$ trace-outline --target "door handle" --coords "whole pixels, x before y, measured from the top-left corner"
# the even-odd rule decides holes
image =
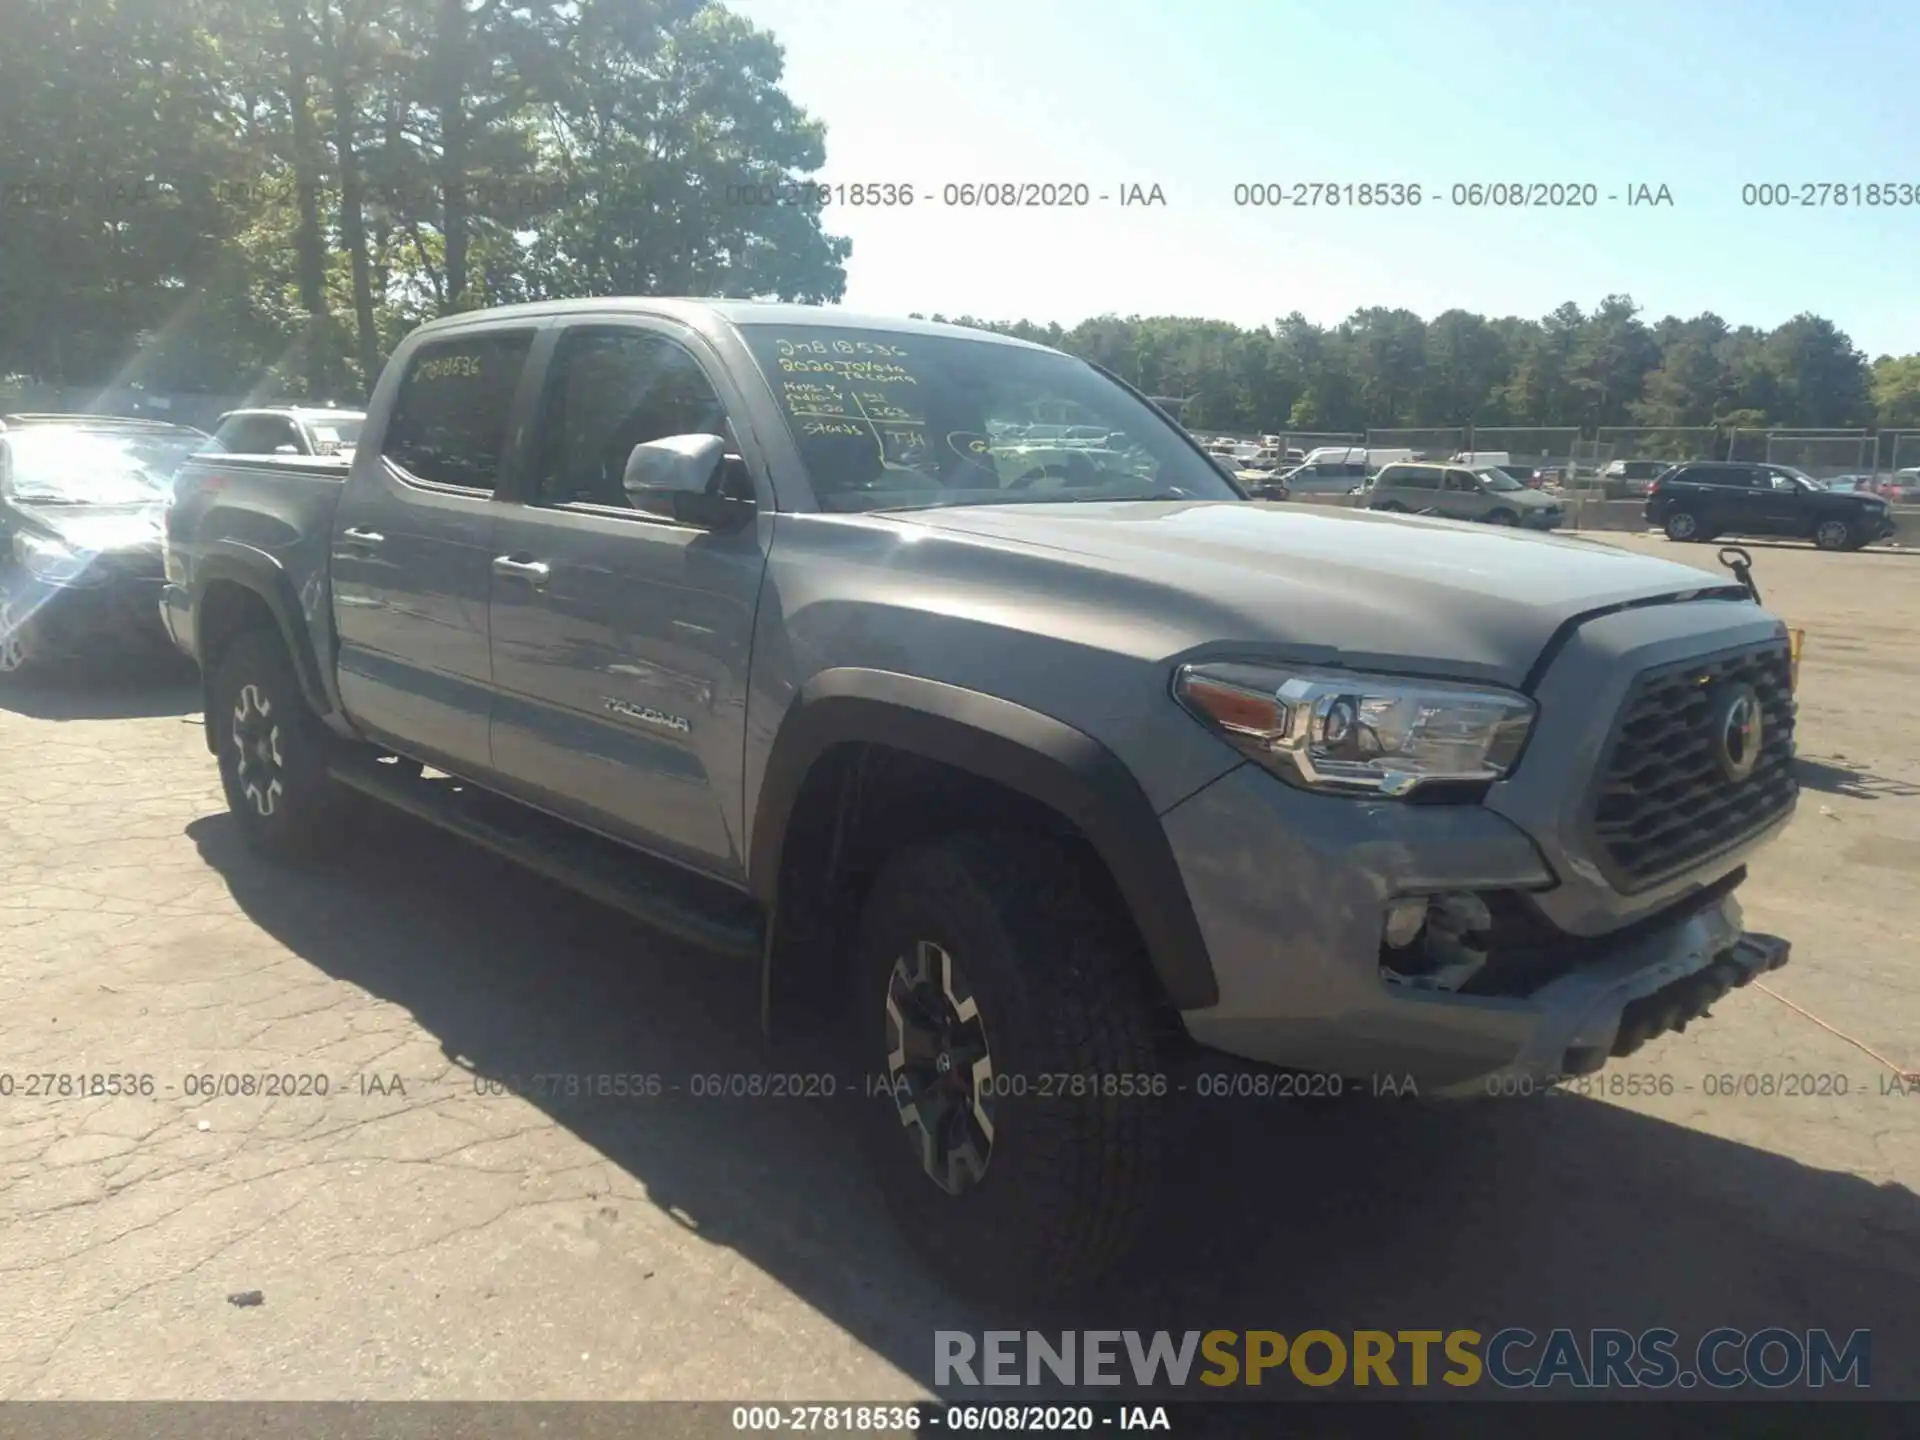
[[[384,543],[385,537],[379,533],[355,527],[345,527],[341,533],[342,539],[357,545],[372,547]]]
[[[536,589],[543,588],[550,577],[550,567],[545,562],[517,560],[509,556],[502,556],[494,559],[492,566],[495,575],[524,580]]]

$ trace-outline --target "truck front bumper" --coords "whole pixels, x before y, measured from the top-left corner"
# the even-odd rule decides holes
[[[1492,990],[1422,988],[1390,973],[1383,944],[1384,917],[1396,897],[1464,893],[1498,898],[1513,913],[1556,884],[1538,848],[1516,824],[1484,807],[1367,803],[1300,792],[1251,765],[1228,774],[1162,818],[1211,958],[1220,998],[1210,1007],[1182,1012],[1188,1035],[1204,1046],[1259,1063],[1328,1074],[1424,1097],[1506,1094],[1592,1071],[1659,1034],[1684,1027],[1730,990],[1788,962],[1788,942],[1744,931],[1736,899],[1738,862],[1701,876],[1701,886],[1612,933],[1572,938],[1552,962],[1512,961]],[[1536,914],[1534,936],[1557,932]]]

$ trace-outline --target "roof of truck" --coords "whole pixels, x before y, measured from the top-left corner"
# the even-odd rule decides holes
[[[896,333],[974,340],[1035,349],[1050,348],[994,332],[945,323],[847,311],[839,307],[780,302],[687,297],[608,296],[526,303],[458,313],[431,321],[420,327],[423,332],[462,328],[472,323],[539,319],[576,314],[603,314],[622,311],[678,320],[699,331],[716,326],[743,327],[758,325],[799,326],[878,330]]]

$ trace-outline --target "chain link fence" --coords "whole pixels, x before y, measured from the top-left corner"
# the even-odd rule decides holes
[[[1888,480],[1908,494],[1920,493],[1920,432],[1900,432],[1891,437],[1891,444],[1883,449],[1882,457]]]
[[[1576,438],[1571,446],[1568,464],[1561,483],[1564,490],[1598,493],[1602,486],[1602,475],[1607,466],[1615,457],[1615,446],[1607,440],[1589,440]]]
[[[1596,431],[1596,441],[1610,445],[1612,459],[1659,461],[1671,463],[1718,458],[1721,447],[1721,432],[1714,427],[1602,427]]]
[[[1335,447],[1359,447],[1366,444],[1366,435],[1358,432],[1301,432],[1289,431],[1282,434],[1283,449],[1299,449],[1304,455],[1318,448]]]
[[[1877,447],[1877,433],[1857,428],[1808,428],[1774,427],[1738,429],[1729,432],[1727,458],[1732,461],[1797,465],[1798,461],[1788,457],[1798,454],[1820,457],[1851,456],[1843,468],[1848,472],[1860,468],[1859,459],[1864,454],[1870,458]]]
[[[1457,427],[1435,427],[1431,428],[1371,429],[1366,433],[1365,442],[1368,450],[1409,451],[1419,457],[1444,461],[1465,449],[1465,429]]]
[[[1489,457],[1491,463],[1504,463],[1519,470],[1559,472],[1558,479],[1563,482],[1580,435],[1578,427],[1475,427],[1468,431],[1463,448],[1476,456]],[[1502,455],[1506,457],[1504,462],[1490,459]]]
[[[1878,460],[1878,435],[1871,433],[1812,435],[1785,435],[1776,433],[1769,436],[1764,458],[1769,463],[1791,466],[1821,481],[1844,477],[1869,477],[1876,471]]]

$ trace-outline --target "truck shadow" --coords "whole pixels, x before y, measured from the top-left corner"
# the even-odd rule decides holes
[[[1795,760],[1795,774],[1802,789],[1859,799],[1910,798],[1920,795],[1920,785],[1883,776],[1849,765],[1801,756]]]
[[[701,1074],[831,1071],[843,1077],[834,1100],[535,1101],[550,1117],[644,1185],[651,1203],[762,1269],[869,1348],[932,1388],[936,1329],[1347,1330],[1669,1327],[1688,1345],[1713,1327],[1872,1330],[1874,1397],[1920,1396],[1920,1204],[1910,1190],[1824,1170],[1598,1101],[1566,1095],[1447,1108],[1403,1100],[1180,1100],[1160,1212],[1139,1254],[1094,1293],[1037,1313],[1001,1314],[947,1299],[896,1239],[862,1173],[848,1125],[859,1084],[818,1039],[767,1052],[757,1032],[757,976],[748,968],[688,955],[620,916],[404,817],[367,811],[340,858],[322,869],[282,870],[252,857],[225,815],[194,821],[187,832],[253,922],[316,968],[399,1006],[481,1076],[655,1072],[671,1080]],[[1920,1099],[1880,1094],[1862,1066],[1849,1105],[1912,1108]],[[1786,1140],[1818,1101],[1780,1101],[1768,1118]],[[1689,1085],[1683,1037],[1663,1056]],[[1303,1392],[1289,1380],[1267,1387],[1275,1397]]]
[[[34,719],[59,721],[149,718],[194,715],[202,709],[198,670],[181,655],[161,655],[73,661],[0,677],[0,709]]]

